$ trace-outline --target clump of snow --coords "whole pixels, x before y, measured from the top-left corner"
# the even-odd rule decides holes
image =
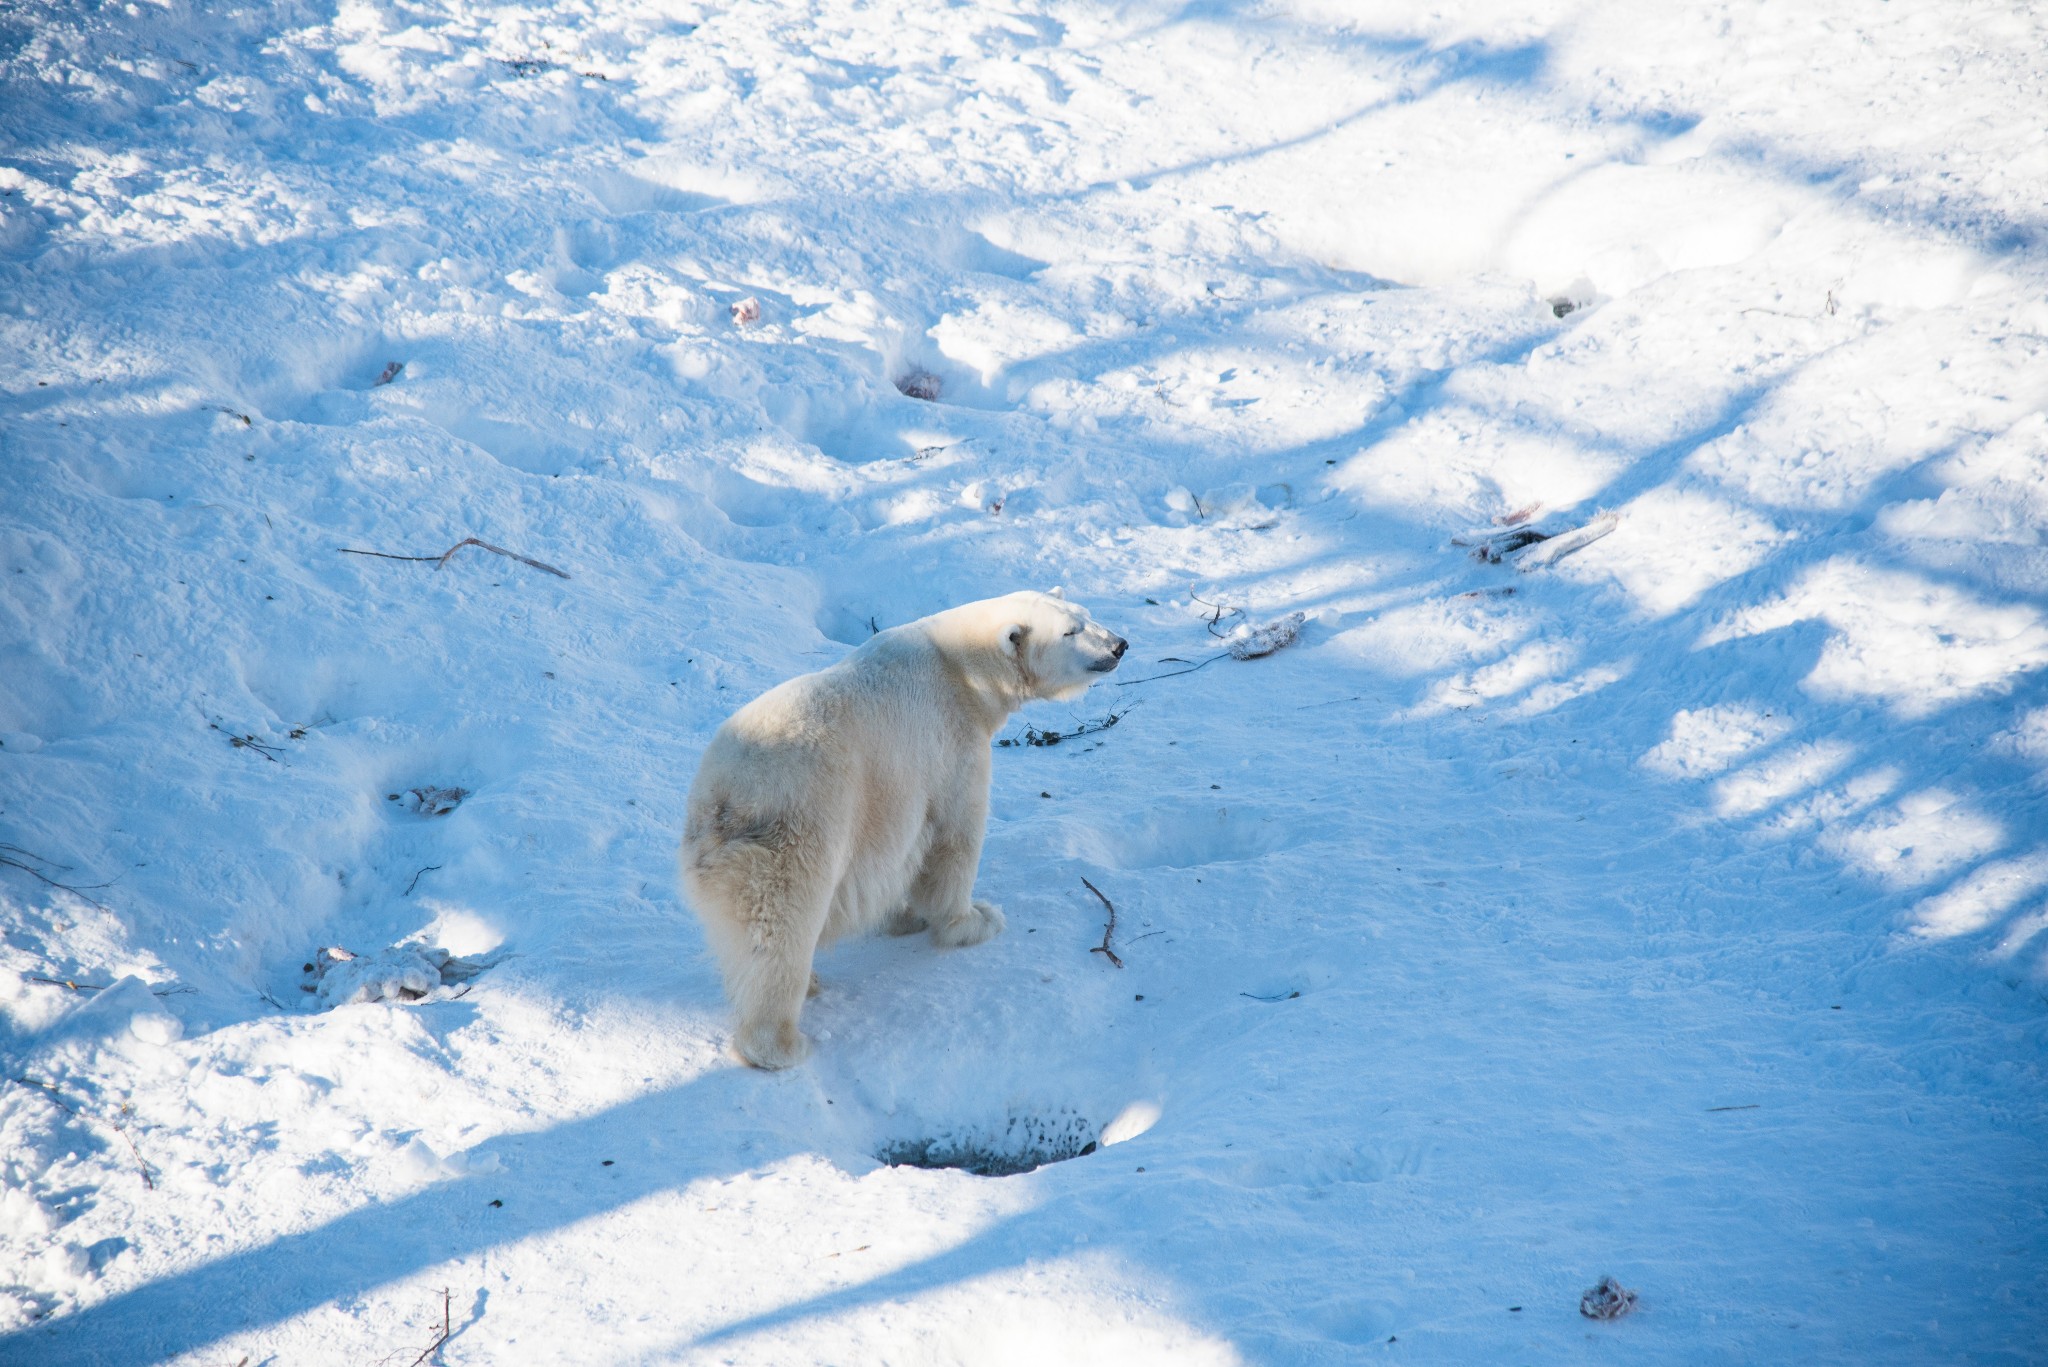
[[[458,787],[429,786],[410,788],[411,810],[421,816],[441,816],[453,811],[469,794],[468,790]]]
[[[1296,642],[1307,619],[1305,613],[1296,611],[1280,618],[1255,626],[1243,624],[1236,628],[1228,639],[1227,650],[1233,659],[1248,660],[1269,655]]]
[[[357,954],[340,947],[322,947],[306,970],[308,981],[301,985],[323,1009],[359,1003],[385,1001],[415,1004],[462,994],[481,966],[456,957],[436,946],[402,944],[367,954]]]

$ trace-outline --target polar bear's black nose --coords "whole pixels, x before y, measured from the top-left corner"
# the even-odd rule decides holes
[[[1128,648],[1128,642],[1122,638],[1115,638],[1112,652],[1114,657],[1120,660]]]

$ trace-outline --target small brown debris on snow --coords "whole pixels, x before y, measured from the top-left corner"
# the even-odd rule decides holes
[[[1638,1307],[1638,1295],[1610,1277],[1603,1277],[1599,1283],[1582,1295],[1579,1308],[1582,1315],[1597,1320],[1613,1320],[1629,1314]]]

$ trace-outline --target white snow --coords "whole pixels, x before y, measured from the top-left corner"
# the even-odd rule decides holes
[[[45,0],[0,15],[0,1361],[45,1364],[413,1361],[460,1363],[2024,1363],[2048,1344],[2048,219],[2048,13],[2004,3],[1263,0],[1244,4],[795,0],[298,0],[264,7]],[[685,788],[709,733],[740,702],[891,625],[975,596],[1057,584],[1133,643],[1126,665],[1081,703],[1020,715],[999,750],[980,894],[1006,906],[1009,932],[968,952],[864,940],[823,956],[809,1065],[770,1077],[731,1064],[717,979],[671,876]],[[1608,528],[1512,565],[1475,563],[1463,542],[1516,516],[1549,534]],[[1283,621],[1299,634],[1266,658],[1229,659],[1233,633]],[[1579,1299],[1608,1276],[1640,1298],[1625,1319],[1589,1320]]]

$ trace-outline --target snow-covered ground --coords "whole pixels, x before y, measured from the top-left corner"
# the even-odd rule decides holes
[[[911,3],[41,0],[0,7],[0,1351],[6,1363],[410,1363],[464,1363],[2011,1363],[2048,1361],[2048,57],[2048,14],[1999,0],[1889,3]],[[741,701],[888,626],[965,599],[1058,583],[1134,644],[1124,670],[1078,705],[1020,714],[1008,737],[1121,719],[1060,745],[1000,747],[981,893],[1006,906],[1010,932],[979,949],[865,940],[824,956],[812,1063],[772,1077],[730,1063],[719,987],[671,876],[684,792],[707,735]],[[1555,533],[1616,513],[1611,535],[1481,563],[1468,543],[1522,522]],[[1215,659],[1230,631],[1303,611],[1302,639],[1263,660]],[[1577,1306],[1603,1274],[1640,1294],[1636,1314],[1601,1324]],[[1010,1177],[882,1163],[911,1154],[1016,1166],[1089,1152]]]

